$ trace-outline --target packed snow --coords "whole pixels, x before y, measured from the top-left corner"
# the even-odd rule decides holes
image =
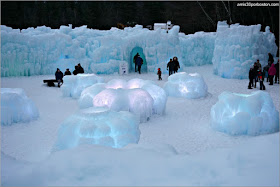
[[[129,111],[140,116],[140,121],[143,122],[148,121],[153,114],[164,115],[167,98],[167,94],[161,87],[157,86],[154,82],[140,79],[132,79],[128,81],[121,79],[114,79],[105,84],[96,84],[85,89],[81,94],[79,101],[80,108],[85,108],[94,106],[97,107],[108,107],[115,111]]]
[[[68,97],[72,97],[76,99],[77,99],[80,97],[81,93],[84,89],[97,83],[102,83],[103,81],[104,80],[100,77],[94,74],[78,74],[76,75],[68,75],[63,77],[63,86],[61,87],[62,93],[63,91],[63,96]]]
[[[219,96],[219,100],[211,109],[211,124],[214,129],[233,135],[241,135],[245,134],[250,135],[257,135],[269,133],[279,132],[279,113],[276,109],[274,105],[271,97],[268,93],[260,91],[252,92],[252,94],[240,94],[236,93],[224,92]]]
[[[115,112],[105,108],[88,108],[80,111],[76,114],[69,116],[60,126],[58,132],[58,137],[53,149],[55,151],[72,148],[83,144],[95,144],[119,148],[131,143],[138,143],[140,137],[139,122],[139,118],[136,116],[128,112]]]
[[[203,78],[200,74],[196,73],[192,73],[188,74],[185,72],[179,72],[181,73],[172,74],[172,75],[168,77],[168,81],[164,84],[164,89],[169,96],[178,97],[182,97],[190,99],[194,99],[198,98],[205,97],[207,96],[208,92],[207,93],[208,88]]]
[[[212,60],[214,67],[214,73],[222,77],[227,78],[235,78],[242,79],[248,78],[248,72],[250,68],[259,58],[262,67],[266,66],[268,61],[268,53],[270,53],[275,57],[277,53],[278,48],[275,42],[275,36],[270,30],[269,26],[265,27],[265,32],[261,32],[261,24],[246,26],[237,24],[233,24],[229,26],[225,21],[221,22],[218,22],[215,43],[215,47]],[[275,58],[275,63],[277,61]]]
[[[208,87],[208,96],[198,99],[191,99],[172,97],[167,98],[165,114],[160,116],[153,117],[145,123],[139,123],[140,137],[138,144],[130,144],[122,148],[114,148],[95,145],[82,145],[68,149],[52,152],[58,138],[59,130],[62,123],[71,116],[77,114],[79,110],[78,100],[63,96],[61,88],[55,87],[48,87],[41,81],[45,79],[53,79],[53,75],[25,77],[6,77],[1,79],[1,89],[7,87],[24,89],[29,98],[33,100],[40,112],[40,117],[36,120],[27,123],[18,123],[13,126],[1,126],[1,184],[7,186],[46,186],[53,185],[57,186],[74,185],[84,186],[88,185],[121,186],[157,185],[206,186],[212,185],[217,186],[279,186],[279,133],[265,134],[258,136],[233,136],[214,130],[211,126],[211,107],[217,103],[219,95],[225,91],[242,94],[252,94],[252,90],[247,89],[249,80],[225,79],[212,74],[213,64],[197,67],[190,67],[185,70],[187,74],[195,72],[203,76],[204,80]],[[106,84],[112,80],[122,79],[127,82],[132,79],[140,79],[151,81],[162,88],[168,80],[168,75],[164,74],[159,82],[155,73],[141,74],[132,73],[124,76],[114,75],[100,75],[105,82],[96,84]],[[279,111],[280,102],[279,91],[279,84],[269,85],[265,81],[266,89],[263,93],[269,93],[275,108]],[[253,90],[259,90],[259,83],[257,88]]]
[[[24,90],[21,88],[1,88],[1,125],[11,125],[15,123],[24,122],[29,122],[33,120],[36,120],[39,116],[39,112],[36,106],[32,100],[26,95]]]

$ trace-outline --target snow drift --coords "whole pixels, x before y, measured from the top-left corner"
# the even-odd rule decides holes
[[[279,113],[276,109],[270,96],[269,93],[261,91],[256,91],[248,95],[244,94],[240,94],[228,92],[224,92],[219,95],[219,99],[217,103],[211,108],[211,126],[215,129],[219,131],[224,132],[231,135],[240,135],[244,134],[249,135],[257,135],[278,132],[279,130]]]
[[[14,123],[21,122],[29,122],[38,118],[39,116],[39,112],[33,101],[29,98],[26,95],[23,89],[19,88],[1,88],[1,125],[10,125]]]

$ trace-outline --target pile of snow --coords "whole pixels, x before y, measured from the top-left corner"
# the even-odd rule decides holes
[[[214,150],[192,155],[184,154],[178,155],[170,149],[164,148],[146,148],[138,144],[131,148],[113,149],[115,148],[92,145],[83,145],[70,149],[58,151],[53,153],[43,161],[33,163],[29,163],[9,157],[1,152],[1,185],[6,186],[90,186],[94,184],[96,186],[210,186],[279,186],[279,134],[275,134],[267,136],[260,136],[232,148]]]
[[[107,107],[113,110],[118,111],[129,111],[135,114],[140,115],[140,121],[143,122],[147,121],[151,116],[153,114],[164,115],[167,98],[167,95],[164,90],[160,87],[156,85],[151,81],[144,80],[140,79],[132,79],[127,82],[127,81],[120,79],[113,79],[106,84],[104,83],[96,84],[85,89],[81,94],[79,101],[80,108],[85,108],[94,106],[97,107]]]
[[[64,76],[63,80],[63,84],[61,88],[63,95],[63,96],[68,97],[79,98],[81,94],[81,93],[84,89],[97,83],[99,83],[104,82],[102,78],[94,74],[79,74],[75,75],[70,75]]]
[[[206,97],[208,92],[208,88],[203,78],[200,74],[196,73],[192,73],[188,74],[184,72],[180,72],[182,73],[177,73],[172,75],[168,77],[168,81],[164,84],[164,89],[169,96],[178,97],[182,97],[190,99],[195,99],[197,98]]]
[[[111,111],[105,108],[88,108],[79,111],[78,113],[71,116],[66,119],[61,125],[58,131],[58,137],[52,151],[55,151],[72,148],[82,144],[95,144],[117,148],[119,148],[131,143],[138,143],[140,136],[139,123],[139,119],[134,115],[130,113],[125,111],[117,112]]]
[[[123,30],[115,28],[106,31],[100,30],[90,29],[84,26],[72,28],[72,25],[66,26],[62,26],[58,29],[53,29],[43,26],[25,29],[20,30],[1,25],[1,76],[27,76],[45,74],[54,74],[56,68],[60,68],[63,73],[67,67],[72,72],[76,64],[80,63],[84,69],[86,73],[105,74],[115,73],[119,72],[119,64],[125,62],[129,63],[129,70],[134,71],[133,57],[138,52],[144,60],[142,68],[142,72],[156,72],[162,63],[166,70],[166,64],[170,58],[177,56],[181,66],[203,65],[202,64],[211,63],[214,46],[213,34],[200,32],[192,35],[186,35],[183,33],[179,33],[180,27],[175,25],[167,34],[165,30],[149,30],[140,25],[133,27],[127,27]],[[162,73],[168,73],[167,70]]]
[[[270,96],[268,92],[256,91],[248,95],[244,94],[240,94],[228,92],[224,92],[220,95],[218,101],[211,109],[211,126],[215,129],[219,131],[227,133],[231,135],[257,135],[278,132],[279,130],[279,113],[276,109]]]
[[[21,122],[29,122],[38,118],[39,116],[39,112],[37,108],[31,99],[27,97],[23,89],[19,88],[1,88],[1,125],[10,125],[14,123]]]
[[[218,22],[216,38],[215,43],[215,47],[213,57],[214,72],[215,74],[225,78],[248,78],[248,73],[251,66],[259,59],[263,67],[267,65],[268,59],[268,53],[271,53],[275,58],[277,51],[277,46],[275,42],[275,38],[274,34],[270,32],[269,26],[266,27],[265,32],[261,32],[261,24],[255,25],[245,26],[237,24],[229,25],[225,22]]]

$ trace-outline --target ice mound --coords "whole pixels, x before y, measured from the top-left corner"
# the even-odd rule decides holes
[[[58,137],[56,142],[53,148],[53,151],[68,149],[83,144],[95,144],[117,148],[119,148],[131,143],[138,143],[140,137],[139,122],[139,118],[131,113],[125,111],[117,112],[104,108],[92,108],[82,109],[77,113],[67,118],[61,125],[58,131]]]
[[[249,95],[233,93],[228,92],[224,92],[220,95],[218,101],[211,109],[211,126],[216,130],[227,133],[231,135],[257,135],[278,132],[279,130],[279,113],[276,109],[270,96],[267,92],[257,91]]]
[[[204,97],[207,95],[208,88],[203,78],[200,74],[196,73],[194,73],[188,74],[184,72],[180,72],[172,75],[168,77],[168,81],[164,84],[164,89],[169,96],[178,97],[182,97],[190,99],[194,99]]]
[[[167,99],[167,95],[164,90],[160,87],[156,85],[151,81],[144,80],[140,79],[132,79],[127,82],[127,81],[120,79],[113,79],[106,84],[104,83],[96,84],[87,88],[82,92],[79,100],[79,104],[80,108],[85,108],[95,106],[99,107],[104,106],[108,107],[113,110],[118,111],[129,111],[141,116],[140,117],[140,121],[143,122],[147,121],[151,116],[153,114],[163,115],[165,111],[166,103]]]
[[[79,98],[81,94],[81,93],[84,89],[97,83],[102,83],[103,81],[104,80],[100,77],[94,74],[76,74],[78,75],[64,76],[63,80],[64,82],[61,88],[62,92],[63,92],[63,96],[68,97]]]
[[[269,27],[266,27],[265,32],[261,32],[261,24],[246,26],[237,24],[233,24],[229,26],[226,22],[218,22],[214,53],[213,54],[213,61],[212,59],[215,74],[225,78],[240,78],[238,79],[246,78],[247,80],[249,69],[258,58],[263,67],[267,65],[268,59],[268,53],[271,53],[275,58],[277,51],[277,46],[275,42],[275,37],[273,33],[271,33]]]
[[[37,108],[31,99],[27,97],[23,89],[19,88],[1,88],[1,125],[10,125],[14,123],[21,122],[28,122],[37,119],[39,116],[39,112]]]

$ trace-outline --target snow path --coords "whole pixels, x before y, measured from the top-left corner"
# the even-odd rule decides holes
[[[260,89],[258,84],[256,89],[250,90],[247,89],[249,80],[224,79],[212,74],[212,65],[208,65],[198,67],[189,67],[185,68],[187,73],[192,73],[196,72],[202,75],[208,87],[208,97],[201,99],[189,100],[181,98],[168,97],[165,116],[153,116],[149,122],[140,124],[141,135],[139,144],[153,144],[164,143],[172,145],[179,153],[187,153],[192,154],[218,148],[229,148],[235,145],[242,144],[253,137],[247,136],[238,136],[234,137],[215,131],[210,128],[210,112],[211,108],[217,101],[219,96],[223,91],[227,91],[247,94]],[[11,156],[17,159],[35,162],[45,159],[50,153],[50,151],[56,139],[58,127],[68,116],[74,113],[79,109],[77,101],[71,98],[63,98],[60,89],[56,87],[48,87],[42,83],[43,79],[53,79],[54,75],[43,75],[45,76],[17,77],[1,78],[1,87],[18,88],[23,88],[28,96],[34,101],[40,112],[40,119],[27,123],[20,123],[9,126],[1,126],[1,151],[7,155]],[[100,75],[107,82],[112,79],[116,79],[121,78],[127,80],[138,78],[155,81],[161,88],[167,80],[168,75],[163,75],[163,81],[157,81],[157,75],[152,73],[146,74],[140,74],[133,73],[126,76],[112,75]],[[270,94],[277,109],[279,112],[279,84],[271,86],[265,82],[266,90]]]

